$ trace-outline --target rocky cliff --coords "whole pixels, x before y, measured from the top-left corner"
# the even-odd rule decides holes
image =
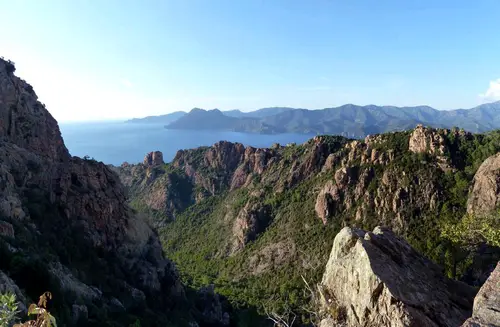
[[[114,326],[127,325],[140,318],[142,325],[177,324],[167,317],[185,302],[184,291],[173,263],[164,258],[159,240],[155,232],[127,206],[126,193],[117,175],[102,163],[71,156],[65,146],[57,123],[37,97],[31,85],[14,75],[15,68],[12,62],[0,60],[0,269],[1,291],[9,290],[15,292],[24,304],[36,300],[44,291],[51,291],[54,295],[52,310],[62,325],[101,326]],[[153,153],[148,163],[153,166],[162,164],[161,154]],[[191,319],[187,311],[176,315]]]
[[[332,250],[320,286],[323,309],[326,315],[330,315],[323,324],[333,326],[345,323],[350,327],[363,326],[381,327],[404,326],[410,327],[425,326],[431,327],[438,326],[458,326],[466,320],[470,313],[474,291],[471,287],[444,277],[442,269],[418,253],[406,242],[387,229],[378,227],[371,232],[345,227],[335,238]]]
[[[410,243],[417,251],[444,268],[445,274],[478,285],[500,258],[499,248],[483,245],[479,248],[463,247],[450,241],[442,233],[444,226],[455,226],[467,212],[467,198],[471,202],[481,189],[479,180],[491,181],[496,171],[490,164],[491,169],[478,169],[486,159],[500,152],[500,133],[472,134],[456,129],[435,129],[418,126],[414,130],[369,136],[362,140],[352,140],[341,137],[318,136],[300,145],[274,146],[268,149],[258,149],[228,142],[219,142],[213,146],[179,151],[172,162],[154,167],[142,164],[122,166],[116,169],[129,191],[133,207],[154,217],[165,251],[181,268],[190,284],[197,287],[213,281],[218,285],[217,290],[235,300],[265,309],[290,310],[290,305],[300,312],[308,301],[302,277],[314,282],[322,278],[318,268],[327,264],[332,240],[342,227],[349,226],[371,230],[379,225],[387,226]],[[489,171],[486,178],[480,178],[484,171]]]

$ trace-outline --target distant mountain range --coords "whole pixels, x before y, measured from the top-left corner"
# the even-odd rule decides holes
[[[169,124],[186,115],[186,112],[181,111],[177,111],[175,112],[158,116],[149,116],[142,118],[134,118],[125,122],[129,123],[154,123]]]
[[[163,123],[167,129],[184,129],[229,131],[272,134],[284,133],[323,134],[334,134],[349,137],[362,137],[372,134],[409,129],[420,123],[427,126],[447,128],[458,127],[473,132],[483,132],[500,128],[500,102],[485,104],[469,109],[445,110],[437,110],[428,106],[407,107],[381,106],[370,105],[366,106],[360,106],[349,104],[334,108],[328,108],[317,110],[299,109],[283,107],[265,108],[250,112],[243,112],[239,110],[221,111],[217,109],[207,110],[196,108],[187,113],[183,112],[176,112],[168,115],[148,117],[140,119],[134,119],[128,122],[155,123]]]

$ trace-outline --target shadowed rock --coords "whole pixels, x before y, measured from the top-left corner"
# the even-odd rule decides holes
[[[462,327],[500,327],[500,261],[486,282],[481,288],[474,300],[474,304],[472,317],[465,322]]]

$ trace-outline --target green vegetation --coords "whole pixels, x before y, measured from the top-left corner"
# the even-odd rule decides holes
[[[231,231],[232,225],[222,218],[236,215],[248,199],[248,194],[241,189],[229,194],[225,193],[215,197],[211,197],[188,209],[178,217],[175,222],[161,230],[161,236],[167,256],[177,263],[183,280],[189,287],[198,288],[210,284],[214,284],[218,293],[228,297],[236,307],[242,308],[248,306],[256,307],[261,315],[265,315],[265,310],[280,312],[287,306],[294,312],[303,314],[302,321],[308,321],[310,317],[301,307],[307,304],[310,296],[303,288],[302,274],[312,281],[318,281],[323,273],[322,262],[326,262],[331,248],[331,241],[339,230],[339,226],[334,225],[322,226],[314,213],[313,202],[308,201],[305,207],[302,201],[311,195],[309,188],[313,182],[278,195],[272,194],[262,201],[271,206],[271,216],[276,217],[264,233],[256,240],[247,244],[243,250],[226,257],[232,246]],[[269,253],[269,244],[283,244],[284,248],[294,247],[280,264],[256,273],[260,266],[271,265],[275,255],[279,255],[276,251]],[[253,257],[255,261],[260,254],[262,258],[260,263],[251,263]],[[278,252],[285,250],[280,247]]]
[[[15,294],[11,293],[7,293],[5,294],[0,294],[0,327],[8,327],[12,323],[16,321],[19,312]]]
[[[341,137],[323,136],[300,145],[295,144],[274,148],[276,160],[261,174],[250,172],[252,180],[248,187],[232,190],[228,186],[231,172],[208,166],[203,159],[207,148],[185,151],[182,160],[196,170],[199,183],[193,186],[194,193],[204,192],[210,194],[205,188],[218,181],[216,192],[178,212],[175,220],[168,219],[163,212],[156,212],[157,219],[168,221],[159,231],[166,255],[176,263],[184,282],[195,289],[211,284],[215,284],[216,292],[227,297],[236,308],[255,307],[261,315],[271,312],[279,314],[294,313],[300,322],[311,321],[308,306],[312,296],[305,286],[304,279],[312,286],[320,281],[335,236],[342,227],[348,225],[370,230],[379,224],[391,227],[404,237],[420,252],[442,266],[450,277],[460,279],[471,268],[477,254],[470,244],[480,242],[498,246],[499,220],[468,220],[465,216],[467,199],[473,176],[481,163],[488,157],[500,151],[500,131],[475,136],[455,130],[444,135],[446,153],[440,158],[431,154],[410,152],[408,142],[411,131],[384,134],[371,141],[371,149],[384,157],[385,162],[372,163],[362,158],[363,145],[352,151],[343,146],[350,140]],[[349,182],[343,187],[340,203],[333,209],[325,226],[317,216],[315,206],[318,194],[327,181],[335,179],[335,172],[341,167],[346,167]],[[334,159],[329,170],[321,169],[327,157],[333,154]],[[249,235],[253,235],[242,244],[241,235]],[[367,183],[359,192],[359,184]],[[362,195],[366,192],[372,196],[367,198]],[[479,233],[465,234],[475,230]]]
[[[443,237],[463,247],[474,247],[485,243],[492,246],[500,247],[500,213],[494,214],[484,214],[476,215],[468,214],[456,224],[444,224],[442,232]]]
[[[45,292],[40,296],[37,304],[31,304],[28,309],[28,316],[35,316],[35,320],[30,320],[23,323],[15,324],[12,327],[28,327],[32,326],[45,327],[57,327],[56,319],[50,313],[47,309],[48,300],[52,300],[52,294],[49,292]],[[19,320],[18,315],[21,312],[18,309],[18,305],[15,294],[11,293],[7,293],[5,294],[0,294],[0,327],[7,327]]]

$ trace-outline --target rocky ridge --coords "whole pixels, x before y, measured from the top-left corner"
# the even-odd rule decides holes
[[[144,327],[151,324],[150,315],[155,312],[154,324],[170,321],[166,314],[185,301],[184,290],[173,263],[165,258],[157,235],[142,218],[135,215],[127,204],[126,192],[117,175],[103,163],[71,156],[66,148],[56,121],[39,101],[31,85],[14,75],[14,63],[1,59],[0,65],[0,267],[1,291],[13,291],[25,305],[35,300],[43,291],[51,291],[54,295],[53,311],[61,325],[103,326],[113,321],[128,325],[140,316]],[[152,153],[150,165],[162,164],[161,153]],[[187,311],[183,314],[189,319],[190,315]]]
[[[240,189],[253,189],[253,184],[258,183],[273,184],[278,193],[321,170],[327,158],[328,146],[339,147],[343,141],[329,145],[322,142],[323,137],[316,137],[310,141],[311,148],[306,150],[303,157],[293,154],[289,157],[283,155],[287,147],[276,147],[269,149],[261,149],[225,141],[219,142],[210,147],[178,151],[173,161],[165,166],[152,166],[144,163],[135,165],[126,164],[115,168],[124,184],[128,187],[131,196],[148,209],[161,213],[169,220],[175,220],[176,215],[182,212],[190,206],[199,203],[208,197],[215,196],[227,191],[236,191]],[[254,238],[268,224],[268,209],[258,204],[259,196],[262,192],[256,189],[250,196],[249,202],[237,212],[230,214],[236,218],[233,224],[233,252]],[[163,226],[165,222],[159,222],[156,226]],[[144,162],[148,162],[149,154],[145,157]],[[284,172],[289,167],[288,171]]]

